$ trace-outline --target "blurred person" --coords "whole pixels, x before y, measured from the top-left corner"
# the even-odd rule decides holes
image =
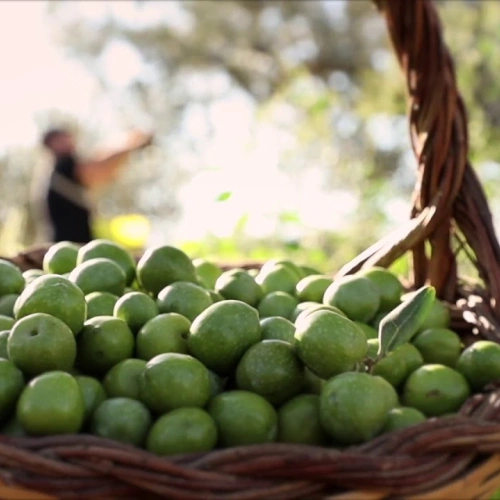
[[[140,131],[134,131],[130,133],[119,147],[103,156],[88,160],[80,159],[76,152],[76,143],[73,135],[69,130],[62,128],[51,128],[43,134],[42,143],[51,155],[51,165],[42,200],[48,225],[47,229],[52,233],[50,242],[69,241],[77,243],[87,243],[93,239],[92,228],[92,221],[93,205],[91,195],[94,189],[111,183],[116,179],[120,171],[126,164],[131,154],[151,144],[153,138],[151,134]]]

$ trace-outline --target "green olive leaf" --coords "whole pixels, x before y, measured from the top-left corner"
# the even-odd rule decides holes
[[[379,359],[386,355],[404,343],[409,342],[429,313],[433,302],[435,299],[435,288],[431,286],[424,286],[414,293],[407,299],[385,316],[380,323],[378,332],[379,344],[378,357]]]
[[[223,202],[231,198],[232,194],[232,192],[227,191],[219,194],[216,199],[217,202]]]

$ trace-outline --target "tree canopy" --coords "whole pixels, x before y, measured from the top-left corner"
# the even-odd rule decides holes
[[[404,82],[390,47],[384,22],[371,1],[285,0],[233,0],[217,1],[199,0],[159,2],[145,0],[132,2],[49,2],[46,17],[60,49],[80,61],[100,83],[101,92],[116,103],[117,117],[123,124],[152,123],[157,131],[159,146],[147,168],[128,173],[107,195],[101,206],[102,213],[118,213],[133,206],[149,216],[170,217],[179,209],[178,188],[215,165],[209,151],[218,134],[215,124],[224,111],[227,121],[242,122],[243,109],[249,109],[249,148],[255,147],[266,133],[276,138],[277,168],[300,186],[317,179],[318,190],[332,203],[322,210],[340,211],[346,223],[338,229],[333,222],[330,230],[337,233],[333,246],[350,241],[343,259],[364,248],[401,219],[401,213],[409,210],[409,197],[415,181],[415,162],[409,145]],[[459,84],[469,110],[471,155],[494,205],[499,197],[496,181],[500,175],[496,162],[500,130],[499,88],[496,64],[500,51],[495,34],[500,21],[499,3],[461,0],[453,2],[438,2],[446,37],[455,58]],[[292,206],[283,208],[280,220],[285,226],[300,223]],[[309,244],[333,251],[323,236],[316,236]],[[89,136],[98,135],[95,124],[81,124]],[[266,183],[266,173],[257,166],[253,174]],[[121,58],[129,61],[129,71],[117,69]],[[240,104],[227,110],[224,102]],[[30,176],[28,166],[21,175]]]

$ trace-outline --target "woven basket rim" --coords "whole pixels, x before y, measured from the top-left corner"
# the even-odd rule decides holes
[[[275,443],[216,450],[210,452],[162,458],[131,446],[85,434],[35,438],[0,437],[0,464],[10,458],[11,464],[0,469],[0,479],[13,487],[56,494],[58,498],[100,498],[103,491],[113,496],[118,491],[127,495],[150,494],[165,498],[242,498],[302,498],[306,495],[327,495],[331,498],[340,498],[350,491],[370,491],[382,498],[386,496],[426,495],[461,481],[463,476],[478,474],[485,467],[490,467],[490,458],[500,451],[500,424],[479,417],[458,415],[431,419],[421,424],[379,437],[365,444],[340,450],[325,447]],[[496,467],[497,480],[492,483],[489,494],[500,486],[500,467]],[[81,490],[68,496],[63,488],[78,486]]]

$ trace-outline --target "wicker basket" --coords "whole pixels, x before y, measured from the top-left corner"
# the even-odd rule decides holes
[[[457,416],[429,420],[422,424],[379,437],[364,445],[341,450],[283,444],[260,445],[214,451],[209,453],[162,459],[139,449],[87,435],[28,438],[0,437],[0,499],[45,500],[60,498],[104,499],[109,498],[234,499],[240,500],[314,498],[375,500],[385,498],[433,499],[488,498],[500,487],[500,388],[499,384],[491,386],[468,400]],[[411,218],[407,225],[377,243],[343,268],[338,275],[344,275],[371,265],[387,266],[407,251],[413,254],[413,285],[434,284],[440,298],[447,301],[453,313],[453,327],[465,336],[500,341],[500,250],[483,190],[468,160],[468,140],[465,108],[456,86],[453,62],[443,40],[438,14],[431,0],[374,0],[386,20],[395,51],[406,77],[409,96],[409,115],[414,152],[418,160],[418,182],[414,194]],[[456,256],[451,244],[453,237],[461,238],[472,249],[475,264],[484,283],[484,288],[472,288],[460,282],[457,276]],[[10,259],[24,269],[40,267],[45,249],[38,249]],[[426,252],[426,243],[430,244],[430,256]]]

